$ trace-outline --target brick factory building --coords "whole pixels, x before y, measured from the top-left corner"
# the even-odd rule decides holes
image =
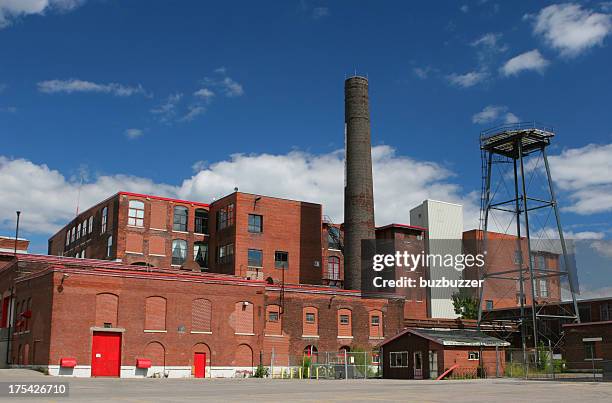
[[[97,260],[47,256],[0,254],[0,290],[14,317],[3,317],[2,332],[12,323],[10,358],[11,364],[47,368],[52,375],[139,377],[158,373],[173,377],[200,376],[234,376],[241,371],[251,373],[259,362],[267,366],[273,350],[277,357],[303,356],[305,350],[332,351],[357,348],[372,350],[386,336],[402,330],[403,299],[362,299],[359,292],[311,285],[270,285],[263,281],[245,279],[231,275],[158,269]]]

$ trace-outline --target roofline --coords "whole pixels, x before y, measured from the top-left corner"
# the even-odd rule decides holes
[[[210,203],[211,205],[217,203],[221,201],[227,197],[236,194],[264,197],[266,198],[273,199],[288,201],[299,203],[303,203],[318,206],[322,206],[322,204],[308,201],[300,200],[295,199],[272,196],[247,192],[235,191],[228,194]]]
[[[153,199],[173,202],[178,203],[191,204],[200,206],[204,207],[208,207],[211,205],[207,203],[178,199],[165,197],[145,194],[134,193],[132,192],[121,191],[116,194],[122,196],[123,195],[135,197],[148,198]]]
[[[456,347],[459,346],[483,346],[485,347],[498,345],[505,346],[509,346],[511,343],[501,340],[500,341],[506,344],[492,344],[476,343],[472,344],[458,343],[444,344],[444,342],[428,335],[423,334],[419,332],[420,328],[406,328],[394,336],[393,336],[381,342],[379,346],[385,345],[399,338],[408,333],[410,333],[423,338],[444,346]],[[480,333],[476,330],[472,329],[443,329],[451,331],[454,330],[459,330],[470,331]],[[432,330],[430,329],[421,329],[424,330]]]
[[[9,236],[6,236],[0,235],[0,239],[6,239],[14,241],[16,240],[19,241],[29,241],[28,239],[24,238],[17,238]]]
[[[444,204],[457,206],[459,207],[463,207],[463,205],[458,203],[449,202],[440,200],[432,199],[425,199],[421,205],[427,202],[432,202]]]
[[[403,228],[417,230],[424,232],[428,232],[427,228],[419,226],[404,224],[394,223],[393,223],[382,226],[374,228],[377,230],[383,230],[389,228]]]

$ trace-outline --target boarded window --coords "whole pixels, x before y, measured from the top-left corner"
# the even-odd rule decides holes
[[[101,327],[105,327],[105,324],[110,324],[110,326],[106,325],[106,327],[117,327],[118,315],[118,295],[107,293],[96,294],[95,319],[95,326]]]
[[[318,312],[317,308],[313,307],[303,307],[303,335],[315,336],[318,335]]]
[[[206,299],[195,299],[192,303],[192,331],[203,332],[211,332],[211,324],[212,308],[211,301]]]
[[[374,310],[369,312],[369,336],[375,338],[381,338],[384,336],[383,331],[383,316],[382,311]]]
[[[166,330],[166,299],[162,297],[153,296],[155,297],[149,297],[146,299],[145,310],[145,330]]]
[[[163,237],[155,236],[151,236],[149,239],[149,254],[162,255],[166,255],[165,243],[166,243],[165,239]]]
[[[352,336],[352,326],[351,311],[348,309],[338,309],[338,336],[344,337],[348,337]]]
[[[278,335],[282,334],[282,328],[280,310],[280,305],[268,305],[266,308],[266,321],[265,334],[272,335]]]
[[[143,253],[143,236],[138,233],[130,233],[128,232],[126,236],[126,252]]]
[[[254,313],[253,304],[249,302],[245,301],[235,303],[235,333],[244,334],[254,334],[254,329],[253,325]]]
[[[161,202],[151,202],[151,209],[150,228],[154,229],[165,230],[166,228],[167,213],[167,209],[165,204]]]
[[[241,367],[245,369],[252,369],[253,365],[253,352],[250,346],[244,344],[240,344],[236,350],[234,364],[235,367]]]
[[[143,358],[151,360],[151,364],[154,366],[165,366],[165,348],[161,343],[157,342],[150,342],[145,348],[143,353],[144,357]]]

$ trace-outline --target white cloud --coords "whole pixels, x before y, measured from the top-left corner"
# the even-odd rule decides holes
[[[601,46],[606,36],[612,32],[612,15],[600,13],[584,8],[579,4],[571,3],[551,5],[542,9],[535,17],[534,34],[541,36],[549,46],[559,51],[562,56],[569,57],[574,57],[595,46]]]
[[[125,130],[125,134],[128,139],[136,139],[143,136],[144,135],[144,131],[140,129],[135,128],[132,128]]]
[[[559,155],[549,157],[553,179],[561,191],[568,193],[572,204],[564,209],[578,214],[588,214],[612,212],[612,144],[601,145],[591,144],[584,147],[565,150]]]
[[[468,88],[482,82],[488,78],[488,72],[480,70],[482,71],[474,71],[463,74],[459,74],[453,73],[447,76],[447,78],[451,84],[464,88]]]
[[[492,51],[498,52],[502,52],[507,50],[507,46],[500,43],[502,35],[501,33],[487,33],[472,42],[470,45],[474,47],[480,47],[488,49]]]
[[[50,80],[38,82],[37,85],[40,92],[51,94],[58,93],[85,93],[89,92],[98,93],[105,93],[123,97],[135,95],[147,95],[144,89],[141,85],[135,86],[128,86],[116,83],[106,83],[108,84],[98,83],[76,79],[69,79],[67,80]]]
[[[0,0],[0,29],[11,25],[14,20],[21,17],[32,14],[37,14],[41,15],[50,10],[54,11],[63,12],[71,11],[84,3],[86,0]]]
[[[420,79],[427,79],[430,75],[431,74],[437,72],[437,69],[435,69],[430,66],[426,66],[422,67],[414,67],[413,69],[413,73]]]
[[[472,122],[476,124],[485,124],[493,122],[502,120],[507,124],[516,123],[520,120],[516,115],[508,111],[508,107],[504,106],[496,105],[488,105],[481,111],[477,113],[472,116]]]
[[[161,122],[165,123],[169,123],[173,120],[177,113],[176,111],[177,107],[183,96],[183,93],[176,93],[168,96],[164,102],[151,110],[151,113],[157,116]]]
[[[505,76],[516,75],[523,71],[534,70],[542,74],[549,64],[549,61],[545,59],[537,49],[535,49],[521,54],[510,59],[501,67],[500,72]]]
[[[202,88],[198,90],[192,94],[196,97],[204,99],[206,102],[210,102],[215,95],[215,93],[207,88]]]
[[[312,15],[314,19],[319,19],[330,16],[330,12],[328,7],[315,7],[314,9],[313,7],[313,11]]]
[[[193,120],[198,116],[203,114],[206,112],[206,108],[203,106],[198,104],[188,105],[188,110],[186,114],[179,119],[180,121],[184,122],[188,122]]]
[[[468,13],[469,11],[469,6],[465,4],[461,6],[460,9],[463,13]]]
[[[226,97],[238,97],[244,95],[244,90],[242,85],[227,75],[227,70],[225,67],[221,67],[214,70],[217,76],[211,77],[206,77],[202,80],[202,84],[211,87],[219,89]]]
[[[175,197],[198,201],[208,202],[232,192],[236,185],[242,191],[315,202],[323,204],[324,212],[338,222],[343,221],[343,152],[339,151],[318,155],[297,151],[284,154],[234,154],[227,160],[208,165],[200,162],[193,165],[198,171],[178,185],[155,183],[149,179],[124,175],[100,176],[84,184],[81,190],[80,211],[121,190]],[[427,198],[463,203],[467,228],[477,227],[478,213],[477,197],[473,194],[463,197],[461,187],[453,182],[454,173],[437,164],[396,155],[394,149],[388,146],[375,146],[372,151],[374,167],[374,188],[376,203],[376,220],[378,224],[394,222],[409,223],[409,210]],[[13,217],[16,209],[23,211],[22,220],[24,230],[31,233],[49,234],[54,232],[74,216],[79,184],[70,180],[57,171],[24,159],[10,159],[0,156],[0,188],[4,190],[0,202],[0,228],[10,229],[14,224],[9,217]]]

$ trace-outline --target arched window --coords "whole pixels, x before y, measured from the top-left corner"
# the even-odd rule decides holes
[[[338,309],[338,337],[343,337],[347,338],[352,337],[352,312],[348,309]]]
[[[253,304],[247,301],[239,301],[241,302],[236,302],[235,307],[234,317],[235,321],[235,334],[245,334],[250,335],[254,333],[254,313]]]
[[[173,231],[180,231],[187,232],[188,213],[188,209],[183,206],[174,206]]]
[[[318,358],[318,350],[316,346],[312,345],[309,345],[304,348],[303,353],[304,357],[306,357],[310,358],[311,362],[316,362]]]
[[[202,234],[208,234],[208,218],[209,214],[207,210],[203,209],[196,209],[195,212],[194,232]]]
[[[108,207],[104,207],[102,211],[101,220],[101,233],[105,233],[107,229],[108,211]]]
[[[128,225],[140,227],[144,227],[144,214],[145,206],[143,202],[138,200],[129,200],[128,221]]]
[[[208,268],[208,244],[203,242],[194,242],[194,260],[198,263],[201,268]]]
[[[303,336],[318,336],[318,311],[316,307],[303,307]]]
[[[211,332],[211,327],[212,305],[210,300],[201,298],[192,301],[192,332]]]
[[[154,366],[165,366],[165,347],[160,343],[156,341],[151,341],[153,342],[148,343],[143,352],[144,357],[143,358],[151,360],[151,364]]]
[[[265,335],[282,335],[282,327],[280,306],[271,304],[266,307]]]
[[[369,337],[374,338],[381,338],[384,336],[383,331],[383,316],[382,311],[378,310],[373,310],[369,312]]]
[[[145,308],[145,330],[166,330],[166,299],[162,297],[156,296],[146,297]]]
[[[109,328],[117,327],[118,307],[118,296],[110,293],[101,293],[96,295],[95,316],[95,326]]]
[[[187,255],[187,241],[179,239],[172,240],[172,265],[181,265],[185,262]]]
[[[340,261],[339,257],[335,256],[330,256],[328,259],[328,279],[333,280],[339,280],[340,278]]]

